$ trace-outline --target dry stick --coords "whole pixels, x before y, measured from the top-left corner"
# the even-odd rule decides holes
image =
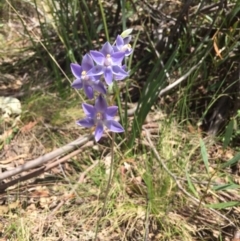
[[[178,85],[188,77],[195,69],[201,65],[206,56],[206,54],[200,61],[199,63],[194,66],[186,73],[177,80],[160,91],[159,96],[160,97],[164,95],[164,94],[172,89]]]
[[[51,163],[34,170],[29,173],[18,178],[8,182],[1,185],[0,186],[0,192],[6,191],[5,190],[5,189],[16,184],[22,181],[25,181],[34,177],[38,176],[43,173],[62,163],[75,156],[76,156],[80,151],[81,153],[83,148],[76,150],[65,156]],[[93,145],[92,142],[88,142],[84,147]]]
[[[42,156],[28,162],[11,170],[5,172],[0,174],[0,181],[4,179],[8,178],[20,173],[39,166],[54,159],[59,156],[64,154],[64,153],[72,151],[75,148],[83,145],[90,140],[93,139],[93,135],[89,135],[77,139],[74,141],[68,144]],[[26,180],[37,175],[37,174],[40,169],[42,170],[42,168],[39,168],[28,175],[25,176],[26,179],[18,179],[18,181],[14,182],[16,180],[11,181],[11,185],[9,182],[9,186],[13,185],[19,181],[20,180]],[[133,115],[136,109],[137,108],[133,108],[128,111],[129,116]],[[0,185],[0,190],[5,189],[7,188],[7,184],[2,184],[4,185]]]
[[[20,182],[25,181],[32,178],[37,176],[43,173],[44,172],[46,167],[44,166],[43,166],[39,168],[34,170],[29,173],[25,175],[15,179],[3,184],[0,184],[0,193],[4,192],[7,188],[16,184]]]
[[[82,137],[68,144],[53,151],[34,160],[28,162],[12,170],[7,171],[3,173],[1,173],[0,178],[0,180],[7,178],[27,170],[34,168],[43,164],[63,154],[72,150],[77,147],[84,145],[87,142],[93,138],[93,135],[88,135],[83,137]]]
[[[184,189],[180,183],[177,178],[168,168],[164,162],[160,157],[150,138],[149,133],[145,128],[146,136],[150,146],[151,147],[153,152],[155,156],[162,166],[163,168],[175,182],[177,185],[177,186],[182,193],[189,197],[190,197],[198,206],[200,202],[201,201],[194,197]],[[219,212],[211,208],[208,209],[210,210],[214,213],[227,221],[232,225],[235,227],[237,226],[229,219],[225,216]],[[204,205],[206,204],[202,202],[203,206]]]

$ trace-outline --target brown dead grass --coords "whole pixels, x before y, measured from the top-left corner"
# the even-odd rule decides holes
[[[139,146],[146,151],[130,158],[119,155],[115,168],[115,172],[104,217],[101,217],[101,211],[108,172],[108,164],[105,158],[109,153],[108,143],[103,143],[99,146],[92,147],[58,167],[31,180],[12,187],[5,193],[0,194],[0,237],[4,240],[36,240],[40,241],[51,240],[83,240],[94,240],[96,226],[100,220],[100,228],[98,234],[98,240],[152,240],[190,241],[195,240],[220,240],[221,235],[225,241],[230,240],[233,232],[236,228],[220,217],[201,205],[194,204],[177,189],[176,184],[159,166],[149,150],[146,142]],[[52,117],[60,106],[44,105],[39,106],[37,100],[29,101],[24,105],[29,114],[25,118],[23,123],[13,124],[19,130],[9,139],[7,144],[2,145],[0,163],[3,170],[16,167],[55,148],[76,138],[81,134],[81,130],[77,129],[71,124],[78,118],[78,110],[73,107],[72,112],[64,112],[62,116]],[[214,191],[207,186],[210,179],[206,172],[200,155],[198,130],[193,127],[180,127],[177,122],[172,120],[166,124],[165,117],[161,120],[154,140],[161,156],[165,160],[172,172],[176,173],[183,186],[193,195],[187,184],[186,175],[187,171],[200,200],[210,204],[214,203],[240,200],[239,189],[234,190]],[[4,58],[4,62],[13,64],[19,61],[19,50],[30,46],[14,12],[10,11],[8,16],[2,16],[5,20],[1,54]],[[211,174],[211,181],[220,184],[228,183],[230,179],[239,184],[239,168],[224,170],[217,170],[219,163],[231,159],[236,153],[232,150],[223,151],[221,145],[211,141],[207,143]],[[35,29],[37,33],[36,17],[27,5],[21,5],[21,14],[28,23],[29,29]],[[236,226],[240,226],[239,220],[240,208],[236,206],[219,211],[232,221]],[[145,175],[150,173],[146,164],[148,160],[152,162],[152,200],[148,196],[149,188]],[[85,175],[82,183],[78,183],[79,176],[99,158],[99,163]],[[13,82],[19,79],[24,82],[24,77],[17,70],[14,74],[10,73]],[[13,126],[11,122],[4,126],[6,131],[12,130]],[[34,73],[40,79],[49,78],[43,74]],[[77,186],[76,191],[71,195],[72,188]],[[49,102],[57,99],[50,97]],[[24,52],[28,56],[32,52]]]

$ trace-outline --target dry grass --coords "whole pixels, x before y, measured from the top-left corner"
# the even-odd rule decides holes
[[[103,143],[100,149],[96,146],[86,150],[84,154],[78,155],[61,166],[50,171],[26,184],[13,187],[1,196],[2,206],[9,207],[2,215],[2,237],[12,240],[94,240],[96,227],[99,222],[98,240],[142,240],[147,236],[149,240],[219,240],[225,236],[228,241],[233,228],[225,219],[214,213],[209,209],[203,207],[203,203],[211,204],[236,200],[240,198],[237,190],[214,191],[213,187],[208,185],[208,181],[217,185],[228,183],[229,173],[215,168],[216,163],[220,157],[212,157],[210,163],[211,173],[207,174],[200,154],[199,135],[181,130],[177,123],[172,120],[168,122],[161,120],[161,131],[157,137],[155,144],[166,165],[177,178],[186,191],[202,202],[199,206],[178,189],[176,184],[159,164],[151,152],[148,146],[143,146],[143,152],[131,157],[116,156],[114,168],[114,174],[104,216],[101,216],[101,212],[109,170],[108,148]],[[36,125],[28,134],[16,136],[11,144],[23,142],[29,149],[29,140],[35,148],[40,144],[48,150],[49,142],[45,136],[39,143],[39,128],[46,131],[44,126]],[[236,207],[220,212],[237,224],[240,210]],[[187,173],[195,189],[191,189],[187,181]],[[106,154],[98,160],[96,158],[102,151]],[[86,174],[80,183],[78,180],[82,173]],[[35,137],[36,142],[30,140],[30,136]],[[59,137],[58,133],[52,133],[52,136]],[[63,137],[68,133],[61,131]],[[84,172],[93,165],[91,170]],[[94,155],[92,148],[96,150]]]
[[[135,144],[134,152],[130,155],[116,151],[113,176],[104,215],[101,214],[105,195],[106,185],[109,175],[109,142],[104,140],[100,144],[85,148],[83,152],[71,158],[66,162],[34,179],[12,187],[0,195],[0,239],[5,240],[17,240],[22,241],[35,240],[42,241],[49,240],[79,241],[94,240],[96,233],[96,226],[100,225],[96,240],[127,240],[131,241],[144,240],[159,240],[184,241],[201,240],[230,241],[234,230],[240,225],[239,220],[240,211],[239,204],[224,208],[216,209],[218,213],[212,211],[208,205],[231,202],[240,200],[239,189],[239,167],[224,169],[220,166],[237,154],[231,149],[223,150],[217,140],[205,138],[204,142],[208,153],[209,171],[208,173],[201,154],[200,139],[202,135],[197,128],[186,124],[179,124],[174,116],[166,115],[156,109],[149,116],[150,124],[155,127],[151,133],[151,139],[160,156],[167,167],[174,175],[185,191],[201,203],[197,203],[178,188],[178,184],[167,173],[154,155],[150,144],[144,134],[139,142]],[[1,145],[1,160],[12,160],[7,163],[0,162],[2,168],[12,168],[52,150],[76,138],[84,132],[75,126],[75,120],[81,117],[78,107],[77,95],[73,92],[63,101],[58,95],[48,93],[51,85],[38,85],[44,95],[38,94],[29,96],[22,101],[24,111],[21,122],[15,122],[14,117],[7,122],[1,121],[2,132],[16,129],[16,132],[7,133],[6,138]],[[4,57],[4,62],[17,63],[22,56],[22,50],[29,47],[29,41],[24,34],[24,29],[15,30],[20,24],[14,12],[10,11],[7,16],[0,16],[5,20],[0,48]],[[13,86],[15,81],[21,79],[21,83],[28,84],[39,83],[49,79],[47,73],[38,69],[31,76],[29,72],[24,77],[18,67],[12,66]],[[28,23],[29,28],[35,28],[38,33],[38,26],[33,25],[36,17],[27,3],[20,7],[22,16]],[[236,184],[234,186],[219,190],[215,188],[225,184]],[[23,51],[26,56],[32,54],[31,51]],[[151,121],[153,116],[161,116],[155,121]],[[2,86],[6,86],[6,80]],[[21,2],[14,2],[21,5]]]

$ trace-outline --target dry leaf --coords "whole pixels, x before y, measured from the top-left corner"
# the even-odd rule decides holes
[[[36,121],[32,121],[22,127],[20,130],[22,133],[25,133],[30,131],[38,122]]]
[[[20,200],[18,200],[14,202],[9,204],[8,207],[9,205],[9,209],[14,209],[18,208],[20,202],[18,201]]]
[[[9,211],[9,207],[5,205],[0,205],[0,216],[5,214]]]

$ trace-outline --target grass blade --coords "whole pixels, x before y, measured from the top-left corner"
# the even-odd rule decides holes
[[[162,68],[159,72],[159,69],[161,65],[162,58],[159,58],[153,69],[149,75],[147,82],[144,89],[142,93],[143,93],[141,99],[139,100],[137,109],[134,118],[132,129],[132,135],[130,141],[130,146],[132,146],[135,140],[135,138],[139,136],[141,132],[141,128],[144,122],[146,117],[151,109],[152,106],[156,100],[160,92],[161,88],[165,83],[166,78],[166,74],[172,66],[173,63],[178,51],[177,47],[168,60],[165,66],[165,68]]]
[[[231,120],[228,125],[225,132],[224,136],[223,149],[227,149],[226,148],[229,144],[231,140],[233,134],[234,120]]]
[[[231,202],[226,202],[220,203],[210,204],[206,205],[207,207],[217,209],[224,209],[236,206],[239,206],[240,204],[240,202],[238,201],[229,201]]]
[[[240,159],[240,153],[237,153],[237,155],[227,162],[225,163],[220,167],[225,168],[235,165]]]
[[[209,172],[209,167],[208,156],[207,152],[206,147],[202,139],[200,139],[200,143],[201,153],[205,167],[207,171],[208,174]]]

